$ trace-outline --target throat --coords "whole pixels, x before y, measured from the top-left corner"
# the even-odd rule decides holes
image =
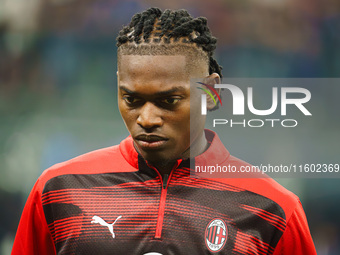
[[[164,175],[170,175],[171,172],[177,162],[177,160],[167,160],[169,161],[163,160],[165,161],[157,162],[148,162],[158,170],[162,177],[164,177]]]

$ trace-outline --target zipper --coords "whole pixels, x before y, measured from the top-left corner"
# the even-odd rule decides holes
[[[170,173],[170,175],[166,174],[162,178],[160,173],[159,172],[156,168],[152,167],[158,174],[160,176],[161,184],[162,190],[161,188],[161,193],[159,205],[158,215],[156,229],[154,238],[157,239],[161,239],[162,229],[164,217],[165,209],[166,198],[167,194],[168,184],[170,181],[173,171],[178,167],[182,160],[183,159],[179,159],[173,168]]]
[[[169,175],[167,174],[166,173],[163,177],[163,181],[162,179],[163,185],[163,189],[166,189]]]
[[[169,177],[168,179],[168,174],[165,174],[163,178],[162,180],[161,178],[162,184],[162,188],[159,206],[159,208],[157,222],[155,236],[154,238],[157,239],[161,239],[162,228],[163,224],[165,208],[166,197],[167,193],[167,184]]]

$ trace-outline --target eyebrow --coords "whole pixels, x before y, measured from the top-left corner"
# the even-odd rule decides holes
[[[171,94],[175,92],[179,92],[187,90],[182,86],[177,86],[168,90],[162,91],[155,93],[155,95],[160,96],[165,96]],[[120,84],[119,89],[123,90],[128,93],[132,95],[139,95],[140,93],[133,91],[129,89],[122,85],[121,86]]]

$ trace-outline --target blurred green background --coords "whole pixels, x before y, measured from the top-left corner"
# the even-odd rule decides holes
[[[174,0],[170,2],[151,0],[147,1],[81,0],[0,0],[0,188],[0,254],[9,254],[24,203],[32,186],[42,171],[52,165],[89,151],[118,143],[128,134],[119,114],[116,97],[116,54],[115,37],[124,24],[128,23],[133,14],[152,6],[177,9],[185,8],[194,16],[206,16],[213,34],[218,38],[217,60],[223,67],[224,77],[340,77],[340,0],[334,0]],[[319,255],[331,255],[340,254],[340,180],[320,179],[279,179],[281,183],[300,197],[306,212],[310,227]],[[326,130],[323,135],[332,136]],[[338,120],[339,116],[332,116]]]

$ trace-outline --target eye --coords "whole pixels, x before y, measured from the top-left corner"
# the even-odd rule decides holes
[[[172,97],[168,98],[165,98],[161,100],[161,103],[169,105],[174,105],[180,101],[180,98]]]
[[[132,96],[124,96],[123,98],[127,104],[131,105],[139,103],[141,100],[142,99]]]

